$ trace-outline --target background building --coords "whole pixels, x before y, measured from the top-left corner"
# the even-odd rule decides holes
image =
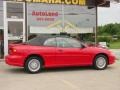
[[[3,29],[3,1],[0,1],[0,29]]]
[[[16,0],[12,0],[7,2],[0,1],[0,27],[4,32],[4,48],[5,56],[8,52],[8,44],[11,43],[16,42],[20,42],[28,40],[28,37],[35,34],[39,35],[44,34],[53,34],[68,33],[69,35],[78,37],[80,40],[84,40],[86,41],[91,39],[92,42],[94,42],[97,40],[93,38],[97,37],[96,36],[97,16],[97,8],[95,4],[95,0],[86,0],[86,5],[81,5],[83,6],[77,5],[72,5],[54,4],[50,4],[38,3],[16,2]],[[106,6],[106,3],[104,3],[104,0],[99,0],[100,6],[104,5],[105,4]],[[3,24],[4,26],[4,31],[3,28]],[[4,17],[4,21],[3,23],[3,19]],[[4,11],[4,15],[3,14]]]

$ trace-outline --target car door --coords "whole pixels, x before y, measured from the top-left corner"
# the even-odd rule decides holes
[[[54,38],[51,38],[47,39],[44,43],[44,54],[45,66],[47,67],[51,67],[56,65],[56,46],[57,48],[56,39]]]
[[[65,38],[56,38],[57,42],[56,57],[56,64],[59,65],[81,65],[86,64],[86,62],[89,57],[89,53],[85,52],[86,51],[84,47],[83,49],[81,43],[73,39]]]

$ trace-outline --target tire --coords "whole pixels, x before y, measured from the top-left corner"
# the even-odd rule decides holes
[[[31,57],[29,57],[26,62],[24,67],[26,72],[34,74],[35,73],[37,73],[41,71],[42,67],[42,61],[39,57],[33,56]]]
[[[99,70],[103,70],[107,68],[108,64],[108,58],[104,55],[100,54],[102,55],[98,55],[95,57],[93,65],[95,69]]]

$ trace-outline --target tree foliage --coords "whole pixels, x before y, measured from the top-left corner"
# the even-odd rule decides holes
[[[116,35],[120,36],[120,24],[116,23],[114,24],[110,23],[112,24],[108,24],[103,26],[99,26],[98,29],[98,35],[105,35],[103,34],[112,35],[110,36]]]
[[[115,40],[120,40],[120,22],[119,24],[117,23],[113,24],[113,23],[109,24],[103,26],[99,26],[98,29],[98,38],[97,39],[99,42],[102,41],[110,42]],[[117,38],[118,39],[116,39],[116,38]]]

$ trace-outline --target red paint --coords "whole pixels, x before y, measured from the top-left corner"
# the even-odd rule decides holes
[[[35,54],[42,57],[44,59],[45,65],[43,66],[48,67],[54,67],[71,66],[92,66],[93,61],[96,55],[102,53],[107,55],[109,60],[109,64],[113,64],[114,63],[116,58],[115,57],[111,52],[106,49],[94,47],[78,48],[66,48],[52,47],[38,46],[24,45],[18,44],[20,45],[11,45],[10,48],[12,48],[13,51],[12,52],[11,50],[9,55],[5,57],[5,60],[7,64],[17,66],[24,67],[24,65],[26,58],[30,55]]]
[[[58,12],[52,11],[32,11],[32,16],[46,16],[53,17],[57,17],[59,15]]]

